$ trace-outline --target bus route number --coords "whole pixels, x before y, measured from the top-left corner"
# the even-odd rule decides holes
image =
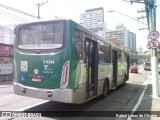
[[[54,60],[43,60],[43,64],[54,64],[55,63]]]

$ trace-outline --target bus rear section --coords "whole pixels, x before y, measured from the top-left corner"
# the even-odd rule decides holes
[[[40,22],[22,25],[17,26],[15,30],[16,33],[16,37],[14,53],[14,93],[18,95],[28,96],[38,98],[56,101],[70,103],[76,102],[73,99],[73,88],[74,82],[72,79],[74,76],[71,69],[78,64],[76,62],[72,61],[70,52],[71,48],[71,42],[65,40],[70,40],[71,36],[66,35],[71,31],[66,32],[66,27],[68,24],[65,20],[58,21]]]
[[[98,96],[102,96],[103,99],[107,95],[108,91],[117,86],[124,83],[128,77],[128,69],[125,64],[129,60],[118,59],[116,51],[122,51],[118,47],[112,55],[112,49],[114,49],[110,43],[104,40],[95,34],[86,29],[81,26],[70,20],[55,20],[53,21],[48,21],[26,24],[17,26],[15,30],[16,36],[14,54],[14,90],[15,94],[20,95],[27,96],[49,100],[67,103],[75,103],[77,104],[84,103]],[[122,57],[122,54],[119,54],[119,57]]]

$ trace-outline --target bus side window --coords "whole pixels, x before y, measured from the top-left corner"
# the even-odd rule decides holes
[[[111,49],[110,45],[103,43],[104,42],[99,41],[99,45],[98,48],[99,46],[98,51],[98,62],[102,64],[110,64],[111,62]]]
[[[121,54],[122,53],[118,52],[118,62],[121,63],[122,61]]]
[[[107,44],[106,45],[106,55],[107,63],[110,64],[111,64],[111,46]]]
[[[81,31],[77,29],[75,31],[75,44],[76,50],[78,57],[79,60],[82,60],[83,56],[82,58],[83,48],[83,36],[82,31]]]

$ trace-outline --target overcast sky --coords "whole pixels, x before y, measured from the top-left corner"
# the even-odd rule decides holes
[[[124,23],[128,30],[132,31],[132,32],[136,33],[137,37],[137,47],[138,49],[140,45],[144,48],[145,48],[147,44],[147,39],[148,31],[146,30],[142,31],[144,30],[139,31],[139,29],[144,28],[146,28],[146,26],[142,24],[141,24],[134,20],[118,13],[109,13],[106,11],[115,10],[113,11],[118,11],[131,17],[137,19],[137,17],[139,17],[143,15],[145,15],[145,13],[137,13],[137,11],[141,11],[144,7],[142,3],[141,4],[133,3],[132,5],[128,2],[126,2],[122,0],[48,0],[48,3],[45,4],[40,7],[40,17],[44,19],[54,19],[56,15],[57,16],[61,18],[64,18],[71,19],[79,23],[80,18],[80,14],[85,12],[86,9],[90,9],[99,7],[103,7],[105,12],[105,19],[106,25],[108,29],[113,29],[119,23]],[[36,4],[44,2],[43,3],[47,2],[47,0],[0,0],[0,4],[2,4],[10,7],[15,8],[30,14],[37,16],[38,14],[38,6],[37,8]],[[14,12],[8,12],[10,11],[5,9],[1,7],[0,8],[0,25],[5,25],[16,24],[24,22],[31,21],[35,20],[36,19],[20,14],[18,14]],[[160,33],[160,0],[157,0],[157,31],[159,31]],[[142,19],[141,21],[147,24],[146,19]]]

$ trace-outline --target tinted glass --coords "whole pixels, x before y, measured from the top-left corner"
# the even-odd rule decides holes
[[[49,22],[51,23],[45,22],[47,23],[43,23],[29,24],[21,27],[19,33],[19,42],[18,47],[22,49],[46,49],[59,48],[63,46],[63,39],[64,27],[64,23],[62,22]]]

